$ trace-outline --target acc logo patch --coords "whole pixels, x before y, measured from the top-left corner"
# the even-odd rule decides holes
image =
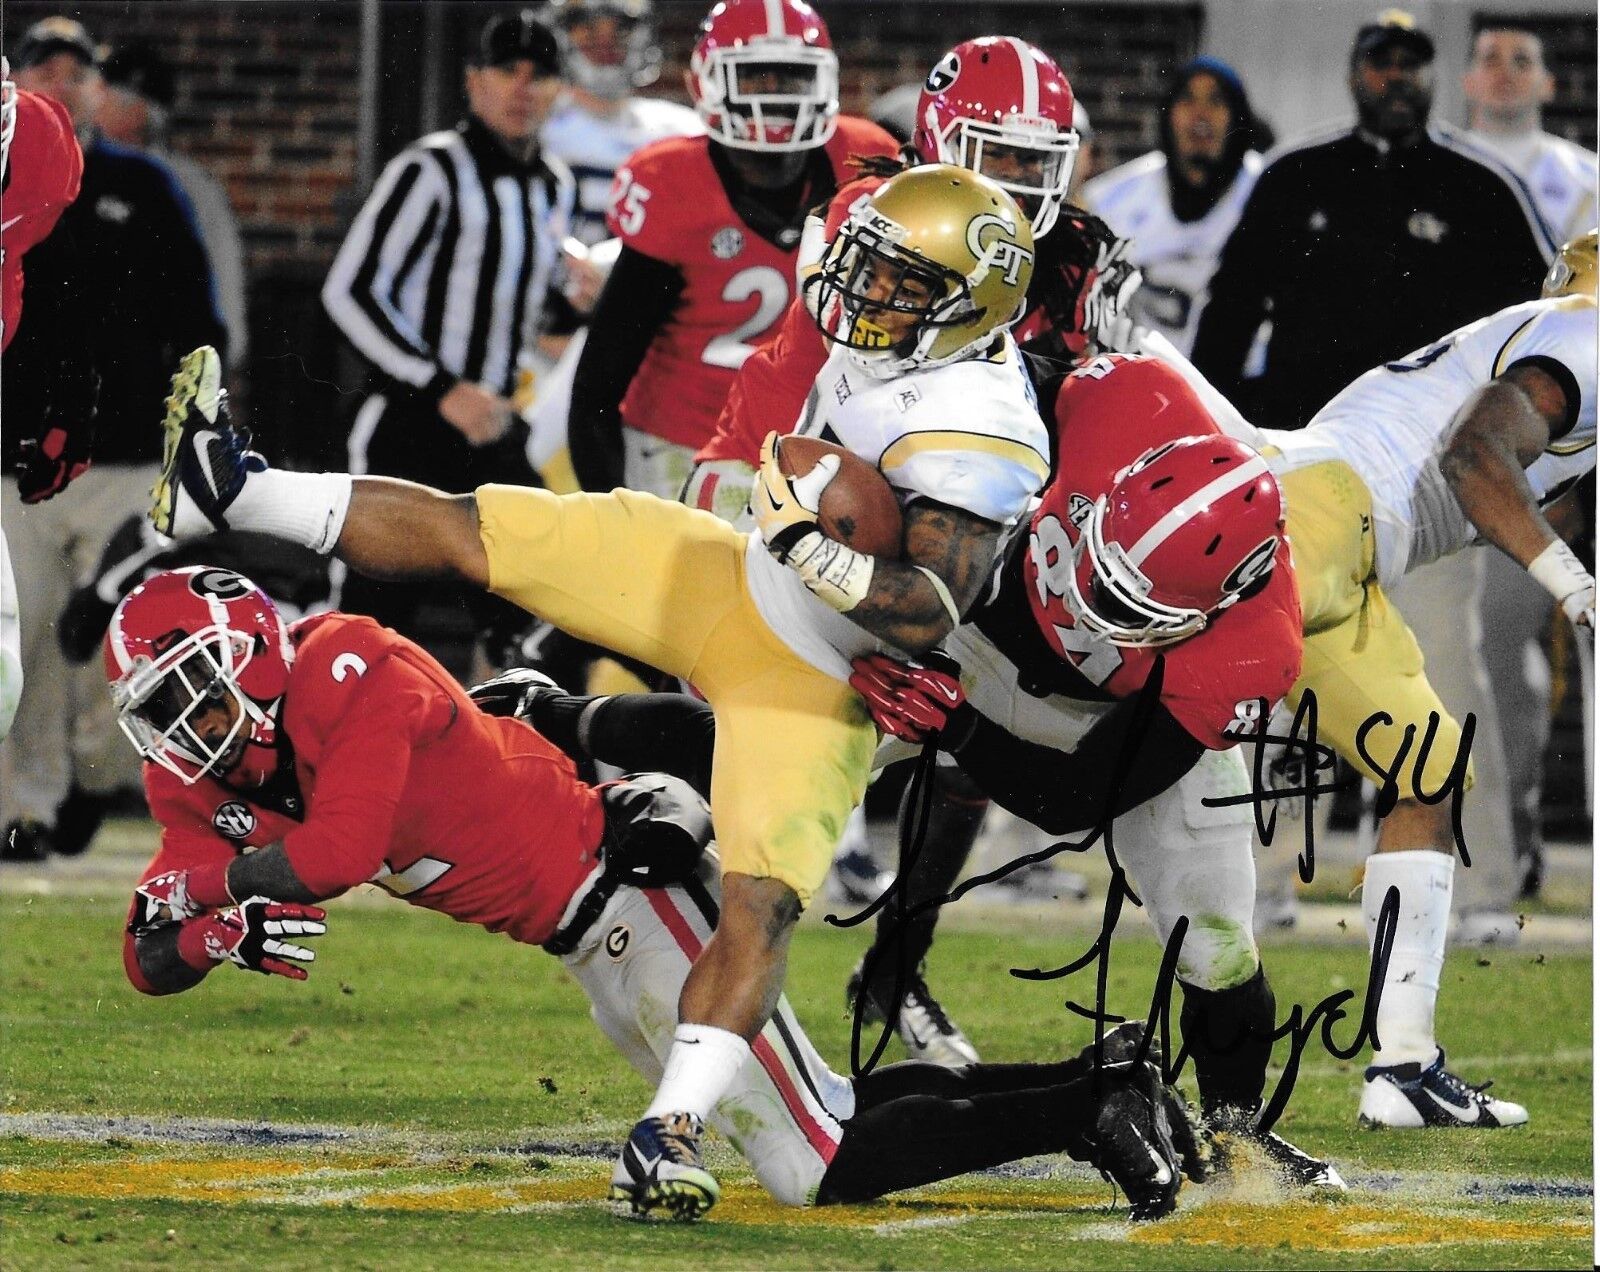
[[[898,391],[895,396],[895,401],[899,410],[904,413],[921,400],[920,393],[916,386],[912,385]]]
[[[1412,214],[1407,220],[1407,230],[1410,235],[1418,240],[1434,244],[1440,243],[1449,232],[1450,227],[1438,217],[1427,211],[1419,211]]]
[[[631,941],[631,929],[625,924],[618,924],[607,935],[604,942],[604,946],[607,953],[613,961],[619,961],[625,953]]]
[[[219,805],[213,814],[212,823],[215,830],[223,837],[234,840],[244,840],[256,829],[257,819],[254,812],[245,804],[239,801],[230,800]]]
[[[728,260],[735,258],[743,251],[746,243],[745,236],[738,228],[730,226],[718,230],[710,239],[710,250],[717,259]]]
[[[218,568],[201,571],[189,578],[189,589],[201,599],[212,598],[226,601],[237,599],[246,595],[251,591],[251,586],[242,576],[232,571]]]
[[[958,78],[961,68],[960,57],[955,51],[951,51],[931,70],[925,82],[925,89],[931,93],[941,92],[950,86]]]

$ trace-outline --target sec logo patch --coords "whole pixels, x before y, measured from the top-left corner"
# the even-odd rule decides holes
[[[631,941],[631,932],[627,924],[618,924],[606,936],[604,944],[607,953],[613,961],[620,961],[627,949]]]
[[[730,260],[739,255],[745,248],[745,236],[738,228],[729,226],[719,230],[711,237],[710,246],[713,255],[719,260]]]
[[[255,829],[258,822],[254,813],[246,804],[239,801],[227,801],[220,805],[213,814],[212,823],[217,832],[226,838],[237,840],[245,840]]]

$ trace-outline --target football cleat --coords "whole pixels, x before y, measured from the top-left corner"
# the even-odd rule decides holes
[[[1459,1127],[1486,1129],[1526,1124],[1530,1118],[1524,1106],[1486,1095],[1490,1082],[1472,1086],[1445,1068],[1445,1055],[1442,1047],[1433,1063],[1425,1067],[1419,1062],[1367,1067],[1359,1114],[1360,1125],[1370,1128],[1418,1129],[1429,1127]]]
[[[228,528],[224,513],[240,491],[249,472],[266,469],[265,459],[249,450],[249,433],[231,420],[221,383],[222,365],[216,349],[204,345],[185,356],[173,378],[163,423],[164,444],[161,468],[152,491],[151,522],[158,532],[171,538],[193,538]]]
[[[0,860],[36,863],[48,860],[54,850],[52,829],[41,822],[26,819],[11,822],[0,836]]]
[[[1258,1112],[1231,1108],[1211,1117],[1212,1130],[1217,1135],[1215,1159],[1219,1173],[1231,1170],[1234,1144],[1240,1142],[1253,1146],[1266,1159],[1285,1184],[1296,1188],[1319,1189],[1342,1193],[1348,1190],[1346,1183],[1333,1165],[1302,1150],[1274,1131],[1261,1131],[1256,1124]]]
[[[975,1047],[959,1027],[954,1024],[931,992],[920,970],[908,980],[894,1023],[896,1030],[910,1058],[953,1068],[979,1062],[979,1056]],[[861,1016],[864,1023],[881,1024],[888,1020],[888,1012],[878,993],[869,993]],[[847,1004],[853,1011],[862,987],[863,959],[852,973],[847,986]]]
[[[1193,1182],[1202,1183],[1215,1172],[1211,1134],[1198,1112],[1175,1087],[1163,1081],[1159,1084],[1159,1095],[1164,1108],[1171,1140],[1181,1160],[1184,1175]],[[1108,1065],[1129,1064],[1137,1060],[1147,1060],[1160,1071],[1165,1062],[1160,1044],[1153,1039],[1147,1052],[1140,1056],[1146,1031],[1143,1022],[1130,1020],[1117,1025],[1103,1035],[1101,1047],[1102,1062]],[[1094,1045],[1092,1041],[1080,1054],[1080,1058],[1090,1064],[1094,1064]]]
[[[860,847],[849,847],[839,852],[833,861],[830,874],[832,894],[838,904],[865,906],[877,901],[894,883],[895,872],[880,869],[870,853]]]
[[[1122,1190],[1128,1199],[1131,1218],[1137,1221],[1154,1220],[1172,1212],[1182,1183],[1182,1159],[1173,1141],[1167,1114],[1167,1090],[1158,1066],[1147,1061],[1107,1063],[1089,1082],[1099,1084],[1100,1096],[1093,1127],[1086,1133],[1089,1162]]]
[[[704,1130],[703,1120],[693,1114],[671,1114],[664,1117],[645,1118],[635,1125],[613,1172],[608,1198],[613,1201],[627,1201],[632,1215],[644,1217],[663,1209],[672,1219],[691,1222],[702,1217],[720,1198],[720,1189],[714,1177],[702,1166],[698,1141]]]
[[[468,691],[468,695],[486,714],[512,717],[533,724],[532,712],[538,703],[549,698],[567,696],[565,690],[551,677],[532,668],[514,667],[493,678],[473,686]]]

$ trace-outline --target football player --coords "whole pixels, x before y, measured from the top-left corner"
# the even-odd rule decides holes
[[[601,1029],[647,1079],[657,1079],[672,1047],[672,1009],[696,953],[715,928],[719,901],[707,806],[679,780],[651,773],[594,788],[576,780],[570,760],[523,722],[482,714],[443,668],[418,646],[364,617],[327,612],[287,626],[265,594],[244,577],[219,567],[197,566],[152,576],[117,606],[103,648],[120,724],[147,762],[143,779],[162,842],[134,892],[123,950],[129,980],[149,995],[187,991],[222,963],[302,981],[316,955],[304,942],[326,932],[321,902],[368,881],[409,902],[556,954],[584,989]],[[1180,1182],[1172,1131],[1194,1152],[1180,1107],[1149,1063],[1131,1057],[1140,1035],[1124,1030],[1098,1067],[1090,1053],[1055,1065],[977,1066],[959,1075],[931,1065],[902,1064],[851,1082],[828,1069],[781,998],[709,1119],[744,1153],[773,1197],[788,1205],[851,1203],[1023,1156],[1064,1151],[1102,1167],[1126,1189],[1135,1218],[1152,1218],[1171,1210]]]
[[[1275,1002],[1253,936],[1252,814],[1244,805],[1216,807],[1206,801],[1247,795],[1251,784],[1237,742],[1255,735],[1300,672],[1301,621],[1278,484],[1263,459],[1244,443],[1225,437],[1178,372],[1160,360],[1105,355],[1044,384],[1059,465],[1027,529],[1013,539],[992,587],[940,647],[960,660],[959,678],[930,664],[909,667],[876,653],[857,659],[852,677],[884,731],[919,745],[933,730],[973,789],[1055,835],[1103,828],[1163,942],[1185,916],[1189,926],[1179,952],[1183,1034],[1208,1124],[1255,1140],[1295,1184],[1342,1189],[1337,1170],[1258,1125],[1274,1031]],[[648,757],[693,783],[704,780],[705,726],[681,700],[591,699],[534,691],[525,706],[536,726],[605,762],[632,764]],[[977,826],[948,816],[941,845],[928,836],[900,891],[910,918],[884,907],[874,948],[856,971],[880,1019],[903,992],[932,942],[939,898],[950,895]],[[1140,697],[1159,668],[1159,702],[1152,714]],[[898,754],[886,743],[880,763]]]
[[[405,482],[270,470],[224,414],[216,352],[203,348],[183,360],[168,401],[166,458],[151,515],[159,531],[186,537],[228,525],[294,540],[379,578],[455,579],[491,590],[570,633],[689,681],[710,701],[719,725],[712,803],[723,851],[723,920],[684,984],[678,1037],[655,1100],[635,1128],[614,1180],[643,1209],[689,1201],[708,1209],[718,1194],[690,1132],[725,1090],[777,1001],[793,924],[822,881],[846,818],[862,798],[878,738],[864,703],[848,684],[851,657],[884,648],[914,655],[939,643],[979,594],[1002,540],[1048,473],[1048,440],[1008,327],[1021,308],[1033,267],[1031,227],[1006,192],[976,172],[942,165],[908,170],[884,185],[838,234],[823,268],[821,310],[839,347],[821,373],[809,429],[829,432],[885,472],[905,513],[902,557],[869,557],[824,534],[817,523],[816,481],[785,474],[774,435],[767,443],[752,500],[758,534],[742,535],[718,519],[638,491],[558,497],[545,490],[490,487],[456,498]]]
[[[1304,668],[1287,704],[1294,708],[1308,689],[1316,694],[1319,734],[1396,801],[1380,822],[1377,850],[1364,865],[1363,905],[1370,941],[1383,894],[1396,887],[1403,902],[1377,1021],[1382,1047],[1365,1073],[1359,1116],[1364,1124],[1392,1127],[1503,1126],[1527,1122],[1527,1109],[1462,1081],[1448,1069],[1433,1028],[1456,870],[1452,799],[1424,802],[1414,792],[1447,793],[1466,754],[1462,729],[1429,683],[1415,636],[1384,593],[1410,570],[1467,548],[1481,535],[1517,559],[1554,596],[1585,639],[1593,640],[1595,580],[1559,539],[1540,510],[1594,468],[1596,368],[1596,237],[1593,231],[1563,248],[1539,299],[1500,311],[1357,379],[1298,432],[1257,431],[1257,439],[1285,490],[1306,636]],[[1433,742],[1416,753],[1414,738]]]
[[[851,177],[850,158],[894,155],[894,139],[871,122],[839,114],[838,65],[824,23],[804,0],[723,0],[703,22],[687,76],[689,93],[709,136],[661,141],[634,154],[616,173],[608,223],[623,245],[592,319],[573,387],[568,440],[582,488],[603,491],[621,484],[675,499],[688,476],[694,451],[708,439],[739,364],[776,326],[793,296],[796,257],[805,216]]]
[[[78,196],[84,159],[67,109],[53,98],[19,89],[11,78],[9,61],[0,57],[0,180],[6,216],[0,235],[0,350],[9,345],[21,316],[24,285],[23,261],[26,251],[49,235],[62,211]],[[88,467],[94,402],[94,375],[87,365],[68,364],[61,369],[47,422],[40,439],[23,443],[17,486],[24,502],[33,503],[56,494]],[[21,695],[23,678],[17,590],[4,533],[0,526],[0,740],[8,735]],[[43,297],[46,303],[64,304],[66,297]]]
[[[951,163],[985,173],[1008,190],[1031,219],[1037,257],[1025,313],[1013,332],[1023,348],[1066,359],[1085,351],[1083,304],[1096,292],[1097,264],[1115,274],[1116,240],[1104,224],[1064,203],[1078,147],[1072,87],[1057,64],[1039,49],[1015,37],[986,37],[957,44],[930,72],[920,95],[913,144],[896,161],[878,160],[836,194],[828,207],[808,220],[797,264],[806,294],[792,301],[775,336],[743,360],[717,417],[714,433],[696,455],[696,468],[682,497],[736,524],[744,514],[763,438],[769,430],[792,431],[830,348],[817,332],[815,286],[824,250],[856,207],[901,168],[914,163]]]
[[[633,152],[663,138],[699,135],[705,130],[695,112],[674,102],[637,93],[657,81],[662,60],[650,0],[553,0],[542,16],[556,30],[568,87],[541,131],[541,147],[566,163],[573,173],[577,191],[572,238],[566,245],[571,276],[581,279],[585,294],[569,294],[577,309],[588,314],[620,247],[606,225],[608,194],[616,171]],[[547,485],[563,493],[577,488],[566,441],[572,381],[587,332],[581,328],[561,349],[556,361],[520,387],[518,405],[530,427],[529,456]],[[541,353],[555,341],[541,340]]]

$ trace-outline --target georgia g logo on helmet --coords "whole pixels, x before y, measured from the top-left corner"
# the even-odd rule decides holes
[[[978,280],[989,269],[998,269],[1010,287],[1018,284],[1024,265],[1031,265],[1035,254],[1016,241],[1017,228],[1013,222],[1004,216],[992,212],[978,215],[969,221],[966,234],[967,247],[980,264],[973,278]],[[997,231],[985,244],[984,235],[987,230]]]
[[[939,93],[950,87],[960,75],[961,65],[960,53],[956,50],[951,50],[931,69],[925,82],[925,90],[929,93]]]

